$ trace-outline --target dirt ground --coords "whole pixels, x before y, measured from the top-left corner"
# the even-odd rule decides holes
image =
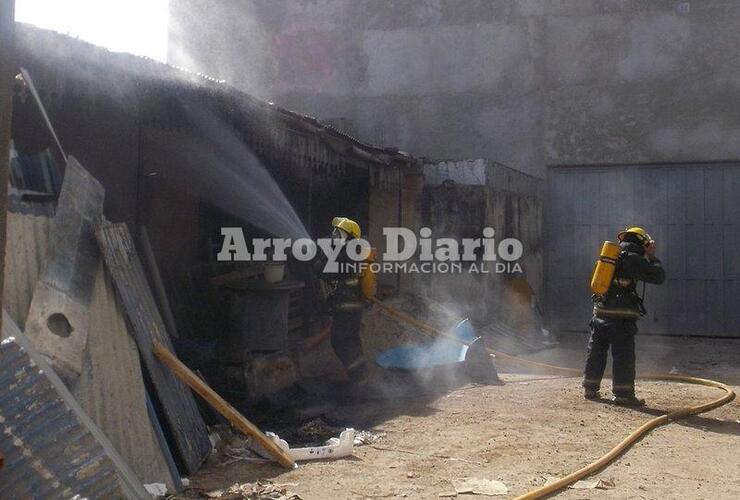
[[[372,445],[356,446],[353,458],[331,461],[302,463],[296,471],[284,471],[274,465],[238,462],[227,465],[209,465],[191,479],[191,489],[185,495],[195,499],[204,492],[232,485],[266,479],[286,485],[303,499],[441,498],[456,491],[452,482],[464,478],[499,479],[509,487],[508,499],[544,484],[549,477],[561,477],[599,457],[645,420],[680,406],[703,402],[721,395],[721,391],[710,388],[659,382],[639,382],[638,393],[649,401],[644,409],[620,408],[604,402],[584,401],[578,378],[558,378],[523,372],[518,366],[499,364],[506,386],[479,386],[468,383],[443,387],[431,379],[418,384],[398,381],[380,397],[310,405],[299,410],[306,419],[318,416],[333,424],[384,433],[383,437]],[[740,498],[740,414],[737,401],[712,412],[658,428],[595,477],[613,480],[614,488],[603,490],[567,490],[557,495],[562,498],[724,499]],[[732,383],[737,391],[740,380],[740,342],[730,340],[638,337],[638,372],[677,371]],[[582,367],[586,337],[579,334],[561,336],[561,346],[528,357],[565,366]],[[458,494],[458,498],[477,498]]]

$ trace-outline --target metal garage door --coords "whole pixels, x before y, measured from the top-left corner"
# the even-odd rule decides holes
[[[563,330],[585,330],[591,314],[589,279],[602,240],[614,240],[618,231],[626,226],[637,225],[645,227],[657,242],[658,254],[666,270],[668,280],[661,286],[647,285],[646,302],[648,316],[640,322],[641,332],[677,335],[716,335],[740,337],[740,165],[728,163],[710,164],[553,167],[548,170],[548,205],[546,211],[546,269],[547,311],[553,327]]]

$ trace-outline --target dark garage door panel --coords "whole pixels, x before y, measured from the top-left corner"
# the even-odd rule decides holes
[[[554,327],[569,330],[586,330],[591,313],[589,278],[602,241],[615,238],[616,232],[628,225],[645,226],[658,243],[658,253],[665,266],[668,278],[663,286],[647,286],[646,304],[649,314],[640,323],[641,331],[654,334],[740,336],[740,181],[740,165],[724,163],[720,164],[554,167],[548,171],[548,203],[546,221],[547,311]]]

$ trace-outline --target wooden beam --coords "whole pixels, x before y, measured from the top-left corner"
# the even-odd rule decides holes
[[[148,234],[146,226],[141,226],[139,237],[139,245],[142,252],[145,264],[148,271],[155,296],[157,302],[166,327],[171,337],[179,338],[176,323],[168,296],[165,288]]]
[[[154,342],[153,351],[157,358],[171,370],[181,380],[206,401],[217,411],[221,414],[235,427],[248,436],[252,438],[278,462],[284,467],[290,469],[296,468],[296,464],[289,455],[272,440],[265,435],[261,430],[247,419],[214,391],[162,344]]]
[[[9,172],[13,86],[13,82],[16,71],[14,30],[15,0],[0,0],[0,185],[3,189],[0,189],[0,310],[2,310],[2,291],[4,287],[4,275],[7,205],[7,188]],[[0,315],[0,328],[3,323]]]

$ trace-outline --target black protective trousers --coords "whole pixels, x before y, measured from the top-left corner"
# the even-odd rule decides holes
[[[351,381],[360,381],[366,376],[367,370],[360,333],[360,329],[362,320],[362,311],[337,311],[333,316],[331,331],[331,345],[337,356],[345,367],[348,376]]]
[[[613,363],[612,392],[619,397],[634,397],[635,365],[635,336],[637,332],[637,325],[634,319],[603,319],[594,317],[591,322],[591,334],[588,346],[588,356],[585,369],[583,385],[585,389],[598,391],[606,366],[609,349],[611,348]]]

